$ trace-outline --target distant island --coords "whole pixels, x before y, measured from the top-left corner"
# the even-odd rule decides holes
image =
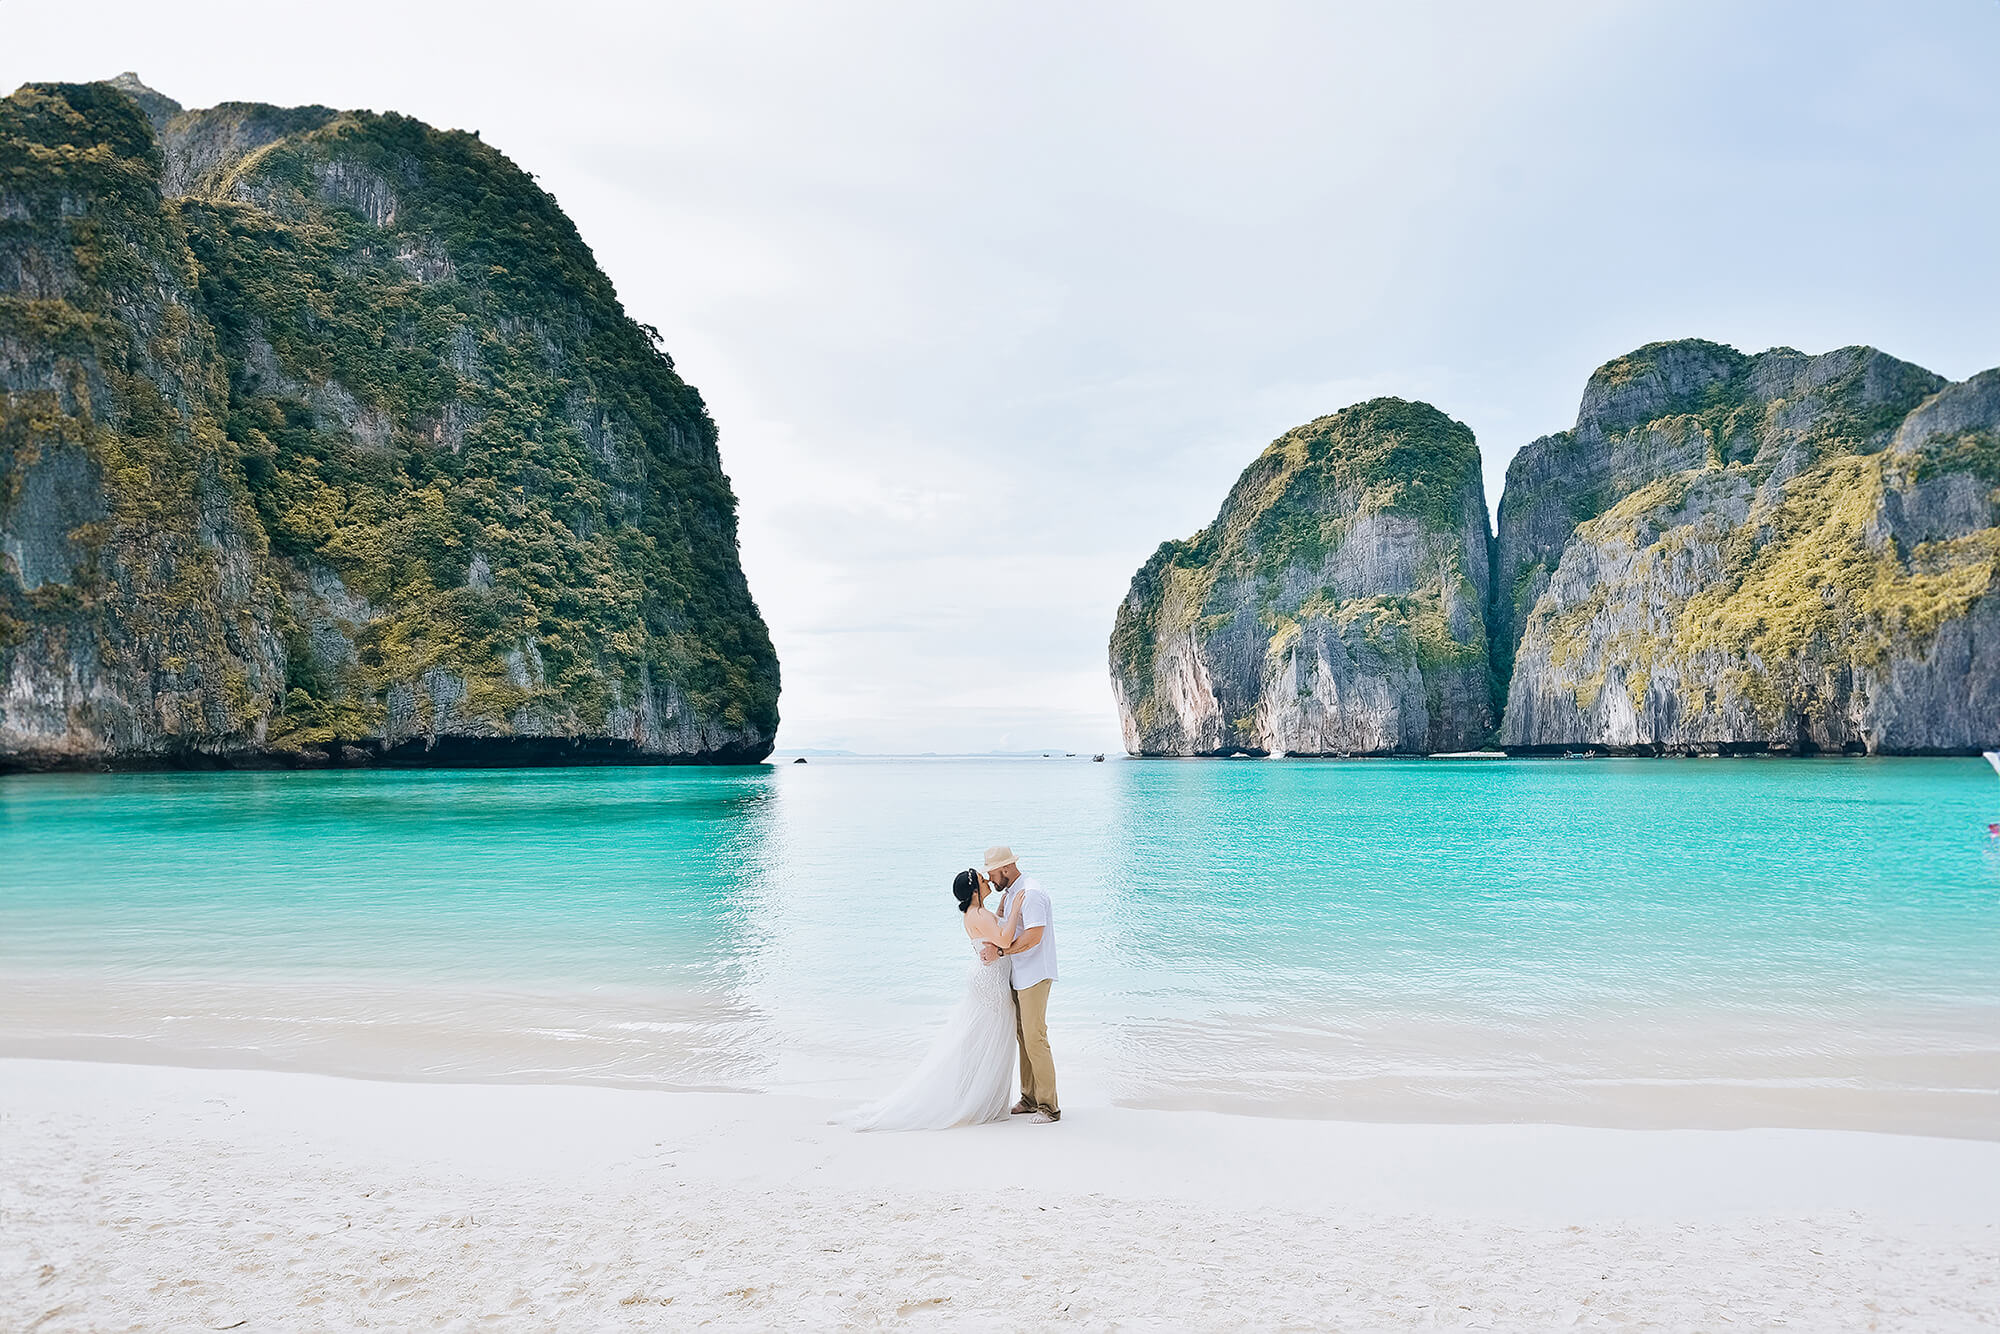
[[[1865,346],[1810,356],[1782,347],[1754,356],[1708,341],[1653,343],[1601,367],[1589,379],[1574,428],[1527,443],[1512,460],[1493,529],[1472,432],[1429,405],[1381,397],[1284,434],[1246,468],[1210,526],[1186,541],[1166,541],[1138,572],[1117,612],[1108,658],[1128,751],[1147,756],[1434,754],[1494,745],[1511,753],[1709,754],[1724,753],[1970,754],[2000,741],[2000,369],[1956,383]]]
[[[558,203],[476,134],[438,130],[401,115],[236,103],[190,112],[128,75],[106,84],[28,84],[0,103],[0,566],[0,768],[762,761],[778,728],[779,664],[738,562],[735,505],[706,406],[645,327],[631,320]]]

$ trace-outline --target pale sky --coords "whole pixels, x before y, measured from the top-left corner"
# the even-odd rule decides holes
[[[0,84],[109,77],[127,69],[191,107],[231,99],[396,110],[481,135],[539,178],[573,217],[633,316],[659,327],[682,373],[706,395],[740,504],[744,564],[783,661],[782,746],[878,751],[1118,748],[1105,642],[1130,575],[1160,541],[1204,526],[1238,472],[1284,429],[1377,393],[1427,399],[1472,426],[1485,454],[1489,504],[1517,447],[1569,422],[1590,369],[1648,340],[1686,336],[1817,351],[1864,341],[1958,379],[2000,361],[2000,2],[1913,3],[1054,3],[461,3],[0,0]]]

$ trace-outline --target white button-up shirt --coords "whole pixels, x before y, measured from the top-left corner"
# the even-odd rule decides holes
[[[1038,926],[1043,928],[1041,939],[1034,947],[1009,955],[1013,988],[1018,991],[1057,978],[1057,961],[1052,909],[1049,897],[1034,877],[1023,875],[1003,895],[1000,914],[1003,923],[1011,911],[1016,897],[1026,895],[1016,933],[1021,935]]]

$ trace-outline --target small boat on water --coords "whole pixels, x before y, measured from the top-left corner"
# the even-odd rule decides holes
[[[1993,767],[1997,773],[2000,773],[2000,751],[1987,750],[1983,752],[1984,757]]]

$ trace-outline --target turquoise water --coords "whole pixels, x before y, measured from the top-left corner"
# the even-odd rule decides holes
[[[857,1095],[912,1061],[958,990],[968,956],[946,885],[988,842],[1009,841],[1055,898],[1063,975],[1051,1019],[1067,1105],[1100,1101],[1393,1119],[1847,1125],[2000,1136],[2000,843],[2000,783],[1981,760],[1244,762],[1090,762],[1058,760],[833,760],[773,768],[34,776],[0,778],[0,1052],[308,1068],[391,1077],[568,1080]]]

